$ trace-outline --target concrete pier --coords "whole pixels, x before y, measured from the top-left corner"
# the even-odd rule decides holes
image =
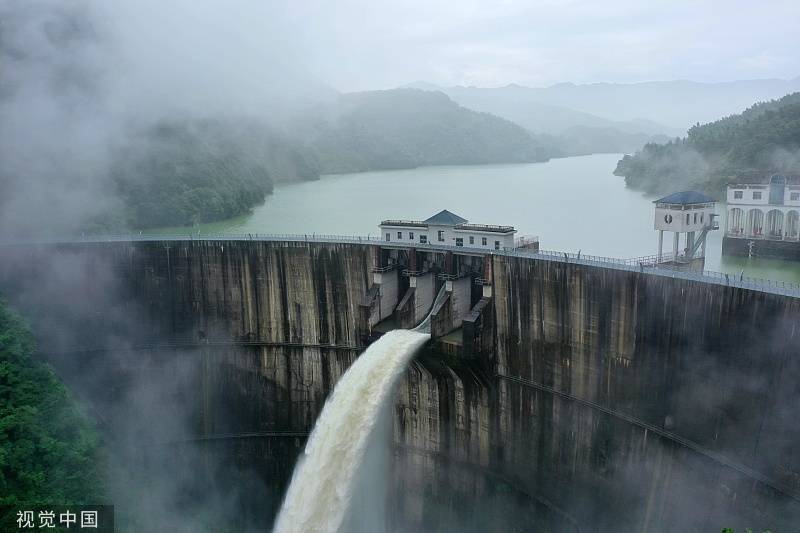
[[[409,287],[395,310],[395,314],[397,321],[397,326],[401,328],[412,329],[418,325],[427,315],[431,310],[436,293],[436,280],[435,273],[429,273],[421,275],[414,275],[409,278]]]

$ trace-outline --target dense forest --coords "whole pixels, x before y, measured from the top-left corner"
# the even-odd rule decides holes
[[[800,93],[793,93],[780,99],[754,105],[742,113],[703,125],[698,124],[689,129],[685,138],[676,139],[665,144],[649,143],[633,156],[627,155],[618,163],[615,174],[624,176],[629,186],[654,193],[664,193],[687,188],[702,190],[720,196],[727,183],[742,174],[779,172],[794,173],[800,171]]]
[[[163,226],[188,225],[234,217],[261,203],[271,191],[275,180],[314,179],[321,174],[418,167],[425,165],[511,163],[543,161],[558,153],[544,136],[535,136],[516,124],[489,114],[472,111],[459,106],[443,94],[410,89],[344,94],[335,103],[321,104],[301,114],[290,123],[278,127],[261,118],[186,120],[163,121],[134,135],[126,145],[115,153],[111,183],[123,206],[122,211],[95,221],[93,230],[136,229]]]
[[[0,300],[0,506],[11,506],[29,508],[40,506],[100,504],[104,502],[102,468],[97,433],[87,418],[78,410],[76,403],[48,365],[33,358],[34,342],[29,327]],[[0,530],[7,531],[16,530],[15,516],[0,515]]]
[[[229,136],[220,135],[218,124],[203,122],[184,124],[161,124],[147,131],[140,139],[136,139],[119,154],[113,173],[113,181],[124,203],[126,223],[139,226],[160,226],[199,223],[234,216],[259,203],[272,189],[271,179],[266,168],[243,151]]]

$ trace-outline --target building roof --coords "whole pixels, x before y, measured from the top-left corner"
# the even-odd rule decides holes
[[[702,193],[695,191],[684,191],[673,193],[660,199],[654,201],[654,203],[676,204],[681,205],[692,204],[709,203],[716,202],[715,199]]]
[[[458,225],[465,224],[469,221],[447,210],[443,210],[425,220],[423,223],[437,225]]]

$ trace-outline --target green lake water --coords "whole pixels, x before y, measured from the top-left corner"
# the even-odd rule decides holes
[[[621,154],[597,154],[588,156],[555,159],[545,163],[503,165],[425,167],[406,170],[369,172],[325,176],[316,181],[278,184],[266,201],[249,214],[225,221],[188,228],[164,228],[160,232],[336,234],[378,236],[378,222],[386,218],[424,219],[442,209],[447,209],[475,223],[514,225],[520,235],[538,235],[543,249],[625,258],[654,254],[658,244],[657,233],[653,228],[653,197],[625,188],[624,179],[611,174]],[[706,269],[760,278],[800,282],[800,263],[776,260],[737,258],[721,255],[722,229],[709,235]],[[719,205],[720,225],[724,228],[724,205]],[[672,242],[665,236],[665,252]]]

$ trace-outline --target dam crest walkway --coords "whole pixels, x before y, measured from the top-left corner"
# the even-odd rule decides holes
[[[747,277],[743,275],[706,271],[694,271],[675,268],[667,264],[658,264],[652,261],[654,256],[634,258],[617,258],[559,251],[508,248],[496,250],[435,244],[407,243],[385,240],[371,236],[316,234],[258,234],[254,233],[240,234],[139,234],[73,236],[22,240],[1,240],[0,246],[77,244],[84,243],[204,241],[248,241],[357,244],[381,246],[385,248],[426,250],[436,252],[450,252],[467,255],[502,255],[636,272],[644,272],[654,275],[746,289],[795,297],[800,297],[800,283]]]

